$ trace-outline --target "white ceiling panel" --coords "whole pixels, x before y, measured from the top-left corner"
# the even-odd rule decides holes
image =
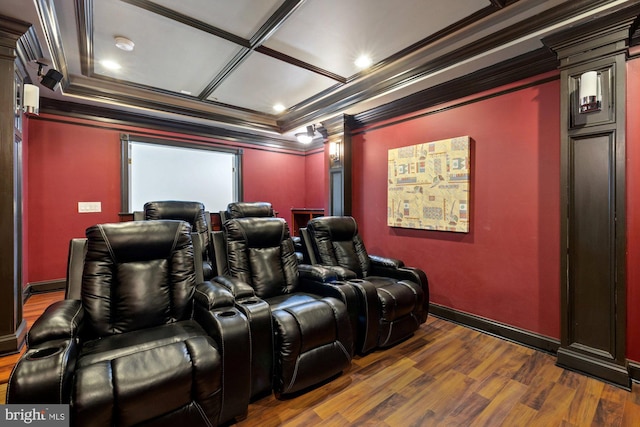
[[[334,80],[278,60],[259,53],[254,52],[225,80],[220,87],[216,89],[210,99],[227,104],[236,105],[253,110],[273,114],[272,106],[278,102],[288,108],[336,84]]]
[[[221,29],[240,37],[250,39],[262,25],[278,8],[282,4],[283,0],[185,0],[178,1],[174,0],[152,0],[157,4]]]
[[[266,42],[265,46],[345,77],[356,74],[359,70],[353,63],[360,54],[369,54],[375,64],[398,52],[489,5],[489,1],[473,0],[405,0],[399,1],[377,0],[308,0],[288,18],[284,23]]]
[[[240,49],[237,45],[207,33],[200,31],[137,7],[115,0],[101,0],[94,3],[94,73],[175,92],[187,91],[197,96],[215,76]],[[116,48],[114,40],[114,36],[124,36],[136,43],[133,52],[126,52]],[[122,69],[115,71],[108,70],[99,63],[103,60],[110,60],[120,62]]]

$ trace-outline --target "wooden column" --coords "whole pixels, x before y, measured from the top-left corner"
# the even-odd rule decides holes
[[[21,152],[22,134],[21,129],[20,94],[22,90],[22,79],[16,71],[16,50],[18,39],[30,28],[30,24],[0,15],[0,246],[1,250],[0,263],[0,355],[18,352],[24,342],[26,326],[22,313],[21,247]]]
[[[328,137],[325,142],[329,147],[329,158],[328,179],[329,191],[326,215],[351,215],[352,210],[351,143],[351,116],[347,115],[342,115],[327,120],[322,123],[328,133]]]
[[[631,26],[640,10],[636,5],[547,38],[543,41],[556,52],[560,61],[561,79],[561,342],[557,362],[560,366],[586,373],[625,388],[631,388],[626,358],[626,236],[625,199],[625,131],[626,57]],[[583,73],[597,70],[602,101],[598,111],[580,112],[579,90]]]

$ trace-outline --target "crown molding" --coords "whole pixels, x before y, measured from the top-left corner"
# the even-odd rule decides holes
[[[20,20],[2,15],[0,15],[0,39],[6,39],[11,40],[11,48],[15,47],[15,44],[20,37],[31,27],[31,24]],[[1,46],[5,44],[0,42]]]
[[[399,100],[366,111],[353,116],[356,128],[364,127],[375,123],[422,110],[496,88],[557,69],[558,61],[553,53],[548,48],[541,48],[537,50],[498,64],[413,94]]]
[[[265,148],[271,151],[284,150],[303,153],[314,150],[322,146],[322,141],[310,144],[303,144],[275,135],[263,135],[246,131],[241,131],[219,127],[193,123],[176,119],[164,118],[142,113],[124,111],[117,109],[76,103],[48,98],[41,98],[40,113],[93,121],[97,123],[108,123],[110,127],[141,127],[154,130],[179,133],[224,141],[231,143],[242,144]],[[43,118],[33,117],[34,120],[46,120]]]

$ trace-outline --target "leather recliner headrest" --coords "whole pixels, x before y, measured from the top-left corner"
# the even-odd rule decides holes
[[[191,227],[189,223],[179,220],[148,221],[128,222],[108,224],[101,224],[90,227],[86,230],[86,235],[89,240],[89,250],[91,250],[91,241],[104,241],[114,262],[121,263],[161,259],[166,259],[170,257],[174,249],[191,244]]]
[[[274,212],[271,203],[265,202],[234,202],[227,205],[227,215],[229,219],[252,217],[274,217]]]
[[[204,215],[205,209],[204,204],[200,202],[190,201],[154,201],[145,203],[144,208],[144,216],[145,220],[154,220],[167,219],[182,220],[187,222],[193,226],[195,232],[199,232],[206,231],[206,219]]]
[[[307,229],[317,238],[327,238],[332,241],[350,241],[358,234],[357,224],[354,218],[350,216],[326,216],[314,218],[308,222]]]
[[[226,221],[224,225],[228,242],[241,241],[246,241],[248,247],[253,248],[267,248],[280,246],[281,242],[289,237],[289,232],[286,222],[281,218],[266,217],[262,218],[245,218],[231,219]]]

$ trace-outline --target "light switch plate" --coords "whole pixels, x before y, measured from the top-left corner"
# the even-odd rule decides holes
[[[88,213],[101,212],[101,202],[78,202],[78,212],[81,213]]]

